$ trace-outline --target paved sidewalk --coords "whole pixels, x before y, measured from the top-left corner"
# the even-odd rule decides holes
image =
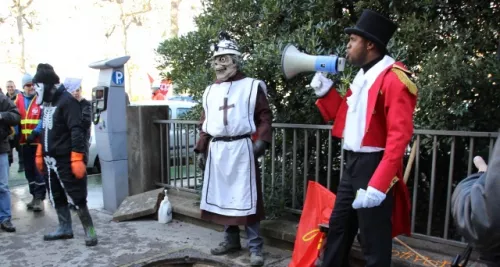
[[[10,168],[9,187],[11,187],[11,188],[16,186],[28,184],[24,171],[22,172],[18,172],[19,168],[18,159],[18,154],[16,150],[14,149],[13,153],[14,161],[11,165]]]
[[[166,225],[150,219],[139,220],[117,223],[111,221],[112,216],[102,209],[102,192],[99,176],[94,176],[89,179],[89,207],[95,223],[100,243],[95,247],[85,247],[83,229],[77,216],[73,213],[73,228],[75,239],[47,242],[43,242],[43,234],[53,230],[57,223],[57,217],[53,208],[45,200],[45,212],[35,213],[26,210],[25,203],[32,200],[26,185],[12,188],[13,222],[17,229],[16,233],[0,232],[0,266],[21,266],[25,267],[34,266],[66,266],[70,267],[85,266],[121,266],[140,262],[145,259],[165,255],[186,248],[208,254],[211,247],[215,246],[222,238],[222,233],[179,221],[175,221]],[[265,247],[266,266],[287,266],[291,256],[291,252],[270,247]],[[231,266],[249,266],[248,250],[244,250],[239,253],[221,258],[232,263]],[[242,239],[242,245],[246,245],[246,241]]]

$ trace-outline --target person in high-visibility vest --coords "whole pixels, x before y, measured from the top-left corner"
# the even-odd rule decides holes
[[[36,92],[33,87],[32,80],[32,76],[29,74],[25,74],[22,79],[22,83],[24,92],[19,94],[18,95],[15,102],[21,116],[20,130],[18,127],[16,132],[19,136],[19,142],[23,153],[25,169],[25,176],[29,183],[29,187],[30,193],[33,197],[32,201],[27,204],[27,208],[36,211],[42,211],[44,206],[43,204],[46,194],[46,189],[44,177],[36,168],[35,161],[37,146],[40,142],[39,137],[42,129],[41,108],[36,102]]]

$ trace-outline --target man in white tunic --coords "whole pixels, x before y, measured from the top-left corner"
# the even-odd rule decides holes
[[[221,33],[219,44],[211,46],[214,53],[212,59],[217,78],[216,82],[206,88],[203,97],[203,111],[201,121],[200,138],[194,150],[198,155],[198,164],[204,172],[204,180],[200,207],[203,219],[225,226],[224,241],[210,252],[215,255],[221,255],[240,250],[241,246],[238,225],[245,225],[246,232],[248,237],[248,246],[251,253],[250,260],[252,266],[261,266],[265,263],[262,254],[263,241],[260,235],[260,222],[264,217],[264,210],[259,169],[256,164],[257,158],[263,155],[271,142],[271,126],[272,116],[266,96],[266,86],[264,82],[256,79],[245,77],[241,70],[241,54],[235,42],[231,40],[226,33]]]

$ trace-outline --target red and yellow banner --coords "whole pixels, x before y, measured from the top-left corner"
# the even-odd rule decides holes
[[[309,181],[308,185],[306,198],[298,228],[291,262],[289,267],[312,267],[319,255],[322,244],[325,240],[324,234],[319,231],[319,224],[328,223],[335,201],[335,195],[320,184],[313,181]]]

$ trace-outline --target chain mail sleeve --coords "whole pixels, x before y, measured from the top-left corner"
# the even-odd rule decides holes
[[[459,232],[467,241],[473,244],[476,248],[484,250],[500,249],[500,148],[500,137],[496,143],[493,154],[488,164],[488,168],[486,172],[471,175],[458,184],[452,196],[452,214]]]

